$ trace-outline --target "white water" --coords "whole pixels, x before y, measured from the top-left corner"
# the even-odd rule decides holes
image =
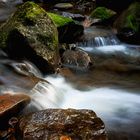
[[[99,52],[104,54],[108,54],[113,53],[111,54],[120,53],[124,53],[122,54],[134,57],[140,57],[140,46],[136,46],[125,44],[122,44],[118,45],[109,45],[97,47],[90,46],[86,47],[83,47],[79,46],[80,48],[88,52],[96,54],[96,53],[100,53]]]
[[[107,129],[117,131],[128,133],[135,133],[136,131],[140,131],[140,127],[135,127],[135,125],[139,125],[140,124],[139,120],[140,110],[139,111],[140,105],[140,95],[132,93],[132,92],[114,89],[109,87],[102,88],[98,88],[94,87],[90,89],[83,91],[78,90],[73,87],[72,84],[66,82],[64,78],[60,77],[47,77],[46,79],[54,85],[55,85],[55,87],[50,84],[46,83],[38,83],[33,90],[33,99],[36,105],[39,109],[54,108],[69,108],[86,109],[90,109],[95,111],[99,117],[101,117],[104,122],[105,122]],[[129,129],[126,128],[129,127]]]
[[[92,46],[96,47],[110,45],[118,45],[120,43],[118,39],[117,39],[115,35],[110,35],[108,36],[103,36],[95,37],[91,39],[78,44],[78,46],[87,47]]]
[[[77,43],[77,46],[84,47],[91,47],[89,46],[95,47],[114,45],[119,45],[120,43],[120,41],[118,39],[113,33],[110,29],[100,28],[102,27],[91,26],[93,27],[90,27],[85,29],[82,42]]]

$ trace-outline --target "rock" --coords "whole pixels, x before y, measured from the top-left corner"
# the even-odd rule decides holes
[[[2,58],[0,55],[0,86],[5,89],[6,86],[6,89],[14,91],[13,90],[13,88],[15,88],[19,91],[21,91],[21,89],[31,90],[42,78],[39,77],[41,77],[40,70],[39,72],[33,64],[27,61],[16,61],[10,60],[7,58]]]
[[[94,112],[90,110],[85,110],[65,109],[67,110],[61,109],[48,109],[41,111],[37,112],[24,116],[19,120],[19,124],[18,127],[19,133],[17,134],[21,134],[21,139],[28,140],[26,139],[35,140],[46,140],[44,139],[51,140],[95,140],[93,139],[100,140],[106,140],[106,136],[105,131],[104,124],[100,118],[98,118]]]
[[[116,15],[116,12],[110,9],[104,8],[106,7],[98,7],[91,13],[90,18],[98,19],[105,20],[109,19],[115,15]]]
[[[48,14],[50,17],[54,22],[58,29],[59,35],[59,42],[63,43],[67,43],[74,42],[78,37],[82,35],[84,30],[83,26],[78,23],[77,23],[73,20],[71,18],[67,18],[57,14],[52,13],[48,13]]]
[[[55,5],[54,8],[61,9],[61,10],[65,10],[73,8],[73,5],[70,3],[59,3]]]
[[[74,20],[80,21],[84,21],[86,18],[86,17],[80,14],[75,14],[67,12],[62,12],[61,15],[65,17],[72,18]]]
[[[83,14],[87,14],[88,15],[94,8],[95,10],[96,4],[96,0],[79,0],[77,1],[75,0],[75,9],[79,11],[79,12]]]
[[[65,66],[80,69],[78,70],[82,70],[90,68],[90,67],[93,63],[89,55],[84,51],[80,49],[69,50],[69,49],[65,51],[62,56],[61,61],[62,59],[62,64]]]
[[[140,7],[140,2],[134,2],[136,3],[132,3],[118,18],[115,22],[113,27],[117,29],[119,38],[123,41],[125,41],[129,43],[138,44],[140,44],[139,36],[140,34],[140,13],[139,15]]]
[[[46,71],[51,72],[53,71],[53,66],[57,64],[58,56],[57,58],[58,52],[58,34],[57,29],[53,22],[44,10],[36,4],[32,2],[27,2],[18,8],[18,9],[15,13],[0,29],[0,45],[11,57],[19,59],[20,58],[24,58],[28,59],[34,63],[44,72]]]
[[[14,116],[18,116],[17,115],[30,101],[30,97],[24,94],[18,93],[20,94],[10,95],[8,92],[7,94],[1,95],[0,96],[0,122],[1,126],[0,124],[0,130],[2,127],[2,129],[7,126],[7,123],[10,118]]]

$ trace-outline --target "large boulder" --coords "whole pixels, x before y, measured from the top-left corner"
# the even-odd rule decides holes
[[[140,2],[136,2],[134,3],[133,3],[120,15],[116,21],[115,20],[114,26],[117,30],[118,32],[118,36],[124,41],[128,41],[126,42],[140,44],[139,35],[140,37],[140,11],[139,13],[140,9]]]
[[[61,109],[48,109],[42,111],[36,112],[22,117],[19,121],[18,128],[17,128],[21,137],[18,139],[31,140],[80,140],[95,140],[93,139],[100,140],[106,140],[106,136],[105,131],[104,124],[100,118],[98,118],[94,112],[90,110],[85,110],[65,109],[67,110]]]
[[[17,116],[18,113],[22,111],[22,110],[30,101],[30,97],[24,94],[19,93],[19,94],[12,95],[8,94],[0,95],[0,129],[3,129],[9,124],[7,123],[10,118],[13,117]]]
[[[64,17],[60,15],[53,13],[48,13],[48,14],[50,17],[54,22],[58,29],[59,35],[59,40],[62,44],[62,42],[65,43],[69,43],[74,42],[77,38],[83,34],[84,28],[84,27],[72,19],[70,18]]]
[[[47,14],[41,7],[36,4],[32,2],[27,2],[18,8],[18,9],[14,14],[0,29],[0,47],[6,51],[11,57],[18,58],[24,58],[28,59],[37,65],[42,71],[53,70],[52,66],[56,65],[58,58],[57,60],[58,50],[58,34],[57,29],[55,25],[51,19]]]

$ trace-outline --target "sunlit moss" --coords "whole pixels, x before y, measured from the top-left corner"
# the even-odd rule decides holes
[[[52,20],[56,25],[58,27],[62,26],[71,22],[74,22],[74,20],[70,18],[67,18],[57,14],[51,13],[47,13]]]

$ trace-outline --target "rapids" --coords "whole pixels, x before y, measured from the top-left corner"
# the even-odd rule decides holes
[[[75,108],[80,109],[85,108],[94,110],[102,119],[105,123],[109,138],[109,140],[140,140],[140,117],[139,119],[140,112],[139,107],[140,109],[140,89],[139,85],[140,81],[140,69],[139,65],[140,61],[140,46],[130,45],[118,42],[115,37],[113,40],[114,43],[108,44],[108,41],[103,42],[101,46],[98,46],[101,42],[99,38],[98,43],[94,35],[93,41],[91,41],[91,38],[84,43],[86,44],[84,47],[83,43],[78,43],[77,46],[86,51],[90,53],[93,58],[95,57],[95,64],[94,68],[87,72],[79,72],[78,70],[74,70],[75,75],[71,76],[71,75],[66,78],[59,76],[54,75],[50,76],[47,76],[44,78],[52,84],[40,82],[31,90],[33,101],[34,106],[39,109],[54,108]],[[103,37],[102,42],[106,39]],[[96,41],[97,46],[94,46]]]

